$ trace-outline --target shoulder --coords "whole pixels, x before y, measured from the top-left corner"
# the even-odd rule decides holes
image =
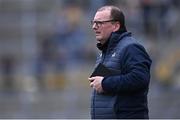
[[[121,51],[128,48],[132,46],[134,46],[141,47],[139,46],[143,47],[136,39],[131,36],[127,36],[122,39],[120,40],[119,41],[117,45],[117,50],[120,51]]]
[[[144,62],[149,64],[150,65],[152,61],[149,55],[143,45],[138,43],[132,43],[134,44],[129,44],[123,51],[124,54],[122,55],[124,56],[123,60],[127,62],[127,61],[131,61],[132,62],[133,60],[133,63],[137,63]]]
[[[117,46],[118,51],[120,51],[125,54],[127,55],[131,55],[135,57],[134,55],[139,55],[137,54],[145,55],[149,57],[149,56],[144,46],[137,40],[131,36],[127,36],[129,37],[126,37],[120,40],[120,41]]]

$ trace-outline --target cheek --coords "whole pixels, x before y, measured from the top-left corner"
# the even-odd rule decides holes
[[[105,30],[103,32],[104,36],[109,36],[113,31],[110,25],[109,27],[103,29]]]
[[[104,31],[103,36],[107,38],[110,36],[111,32],[112,31]]]

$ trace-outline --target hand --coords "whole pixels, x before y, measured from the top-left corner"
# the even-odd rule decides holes
[[[104,77],[100,76],[96,76],[94,77],[88,78],[90,82],[90,87],[94,88],[98,93],[102,93],[103,91],[102,85],[102,81]]]

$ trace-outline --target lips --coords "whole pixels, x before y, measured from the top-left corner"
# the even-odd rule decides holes
[[[96,36],[99,36],[101,34],[96,34]]]
[[[96,36],[100,35],[100,32],[95,32]]]
[[[101,36],[101,32],[99,31],[95,31],[95,34],[97,42],[100,43],[101,39],[100,40]]]

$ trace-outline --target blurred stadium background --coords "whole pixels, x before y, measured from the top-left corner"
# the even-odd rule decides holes
[[[143,43],[151,56],[153,62],[151,71],[152,75],[148,99],[149,99],[150,118],[180,118],[180,49],[179,45],[180,41],[180,16],[179,12],[180,8],[180,0],[0,0],[0,118],[77,118],[90,118],[89,109],[91,90],[89,86],[88,78],[93,68],[96,57],[98,52],[95,46],[96,42],[93,32],[90,25],[90,20],[92,20],[96,10],[101,6],[106,5],[115,5],[119,7],[125,12],[127,28],[131,31],[138,40]]]

